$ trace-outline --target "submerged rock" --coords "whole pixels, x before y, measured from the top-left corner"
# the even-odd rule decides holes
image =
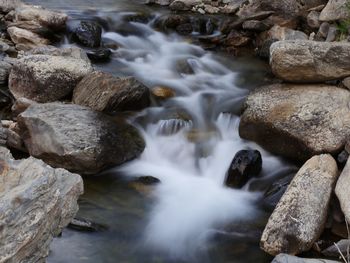
[[[244,106],[244,112],[242,116],[239,128],[240,136],[245,139],[252,140],[260,144],[270,151],[293,159],[305,160],[316,154],[327,153],[339,153],[343,148],[350,133],[350,111],[349,107],[350,93],[348,90],[326,85],[307,85],[277,84],[258,89],[249,95]]]
[[[140,110],[149,106],[150,104],[150,93],[147,87],[133,77],[115,77],[111,74],[100,72],[93,72],[84,78],[77,86],[74,90],[73,98],[73,102],[80,105],[89,107],[98,111],[110,112],[134,110]]]
[[[78,231],[85,232],[98,232],[103,231],[107,229],[107,227],[103,225],[95,223],[86,219],[79,218],[75,218],[69,223],[68,228]]]
[[[145,146],[145,142],[134,127],[126,123],[121,121],[117,123],[113,121],[107,116],[99,112],[93,111],[88,108],[72,104],[48,103],[46,104],[34,104],[17,117],[21,130],[21,135],[28,150],[31,155],[43,160],[47,163],[55,167],[62,167],[68,170],[84,174],[94,174],[99,172],[106,168],[121,164],[135,158],[141,154]]]
[[[98,48],[100,49],[93,50],[89,50],[87,51],[87,55],[90,60],[94,62],[104,62],[109,61],[112,54],[111,50],[108,48]]]
[[[244,186],[251,178],[258,176],[262,168],[262,158],[260,152],[257,150],[242,150],[237,152],[232,161],[228,170],[226,179],[225,184],[230,187],[236,188],[240,188]]]
[[[350,69],[348,65],[350,58],[350,43],[344,42],[321,42],[296,40],[298,41],[280,41],[273,44],[270,49],[270,63],[273,73],[278,77],[284,80],[292,82],[321,82],[329,80],[341,79],[350,76]]]
[[[80,43],[85,46],[93,48],[94,47],[99,47],[101,43],[102,28],[97,22],[91,21],[81,21],[79,25],[75,30],[74,34],[79,43]]]
[[[293,255],[309,250],[322,233],[326,222],[329,204],[334,185],[338,176],[338,170],[336,162],[331,155],[319,155],[311,158],[304,164],[293,179],[288,188],[270,217],[262,235],[260,245],[263,250],[272,255],[276,255],[280,253],[287,253]]]
[[[10,73],[9,80],[9,89],[16,99],[22,97],[39,102],[49,102],[61,99],[70,94],[75,86],[83,77],[92,72],[93,69],[90,62],[85,54],[79,48],[71,48],[59,50],[54,48],[44,48],[34,50],[26,54],[16,61]]]
[[[23,262],[30,263],[43,262],[48,255],[49,251],[49,246],[54,236],[60,234],[63,229],[72,219],[78,210],[77,199],[83,192],[83,181],[79,175],[70,173],[63,169],[54,169],[47,165],[41,161],[31,157],[27,159],[15,161],[7,149],[0,147],[0,178],[1,182],[0,191],[0,208],[1,212],[0,219],[0,235],[1,239],[0,250],[0,262]]]

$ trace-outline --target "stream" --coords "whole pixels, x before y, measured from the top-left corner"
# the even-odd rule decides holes
[[[73,263],[88,262],[135,262],[139,263],[184,262],[270,262],[271,258],[259,249],[259,239],[270,213],[262,205],[263,194],[273,181],[294,172],[296,168],[283,160],[268,153],[252,142],[242,140],[238,135],[239,116],[242,104],[249,91],[263,84],[269,69],[267,64],[253,57],[236,58],[228,54],[206,50],[192,43],[190,38],[186,38],[173,33],[165,34],[153,29],[156,17],[169,11],[143,5],[141,1],[91,0],[32,0],[27,2],[65,11],[70,15],[68,27],[83,19],[92,19],[102,21],[104,26],[103,39],[120,47],[112,50],[113,54],[110,62],[93,65],[98,69],[119,76],[133,75],[150,88],[158,86],[170,88],[176,92],[176,97],[163,101],[153,101],[152,106],[136,114],[128,115],[128,119],[139,129],[146,141],[146,148],[141,157],[122,166],[97,175],[84,178],[85,193],[79,201],[80,209],[77,216],[107,226],[103,231],[87,233],[66,229],[52,244],[48,263],[69,262]],[[261,176],[252,180],[241,191],[224,187],[225,174],[236,151],[249,148],[259,150],[263,157],[263,170]],[[144,185],[135,180],[140,176],[150,176],[160,179],[160,184]],[[146,14],[140,19],[129,19],[140,12]],[[67,37],[60,45],[65,46],[73,45]]]

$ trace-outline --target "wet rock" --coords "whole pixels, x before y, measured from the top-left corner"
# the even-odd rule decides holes
[[[89,107],[95,110],[107,112],[140,110],[150,106],[150,93],[147,87],[133,77],[115,77],[107,73],[99,72],[93,72],[84,78],[75,88],[73,94],[73,103]]]
[[[66,14],[45,9],[40,6],[24,5],[20,6],[22,7],[16,9],[15,16],[17,21],[37,21],[44,26],[50,28],[54,30],[59,30],[64,29],[66,25],[66,21],[68,17]]]
[[[262,168],[262,158],[260,152],[257,150],[242,150],[237,152],[232,161],[228,170],[226,179],[225,184],[230,187],[236,188],[240,188],[244,186],[251,178],[258,176]]]
[[[163,99],[168,99],[174,97],[176,94],[173,89],[170,88],[157,86],[157,87],[152,88],[151,93],[152,91],[153,96],[154,96],[158,99],[165,100]]]
[[[7,85],[8,83],[8,79],[10,71],[12,67],[12,65],[4,61],[0,61],[0,85]]]
[[[238,31],[232,30],[229,34],[224,41],[225,46],[234,47],[240,47],[245,46],[249,44],[251,40],[248,36],[246,36]]]
[[[256,20],[251,20],[243,22],[242,27],[242,28],[246,30],[250,30],[260,32],[267,30],[270,28],[270,25],[267,24],[262,21]]]
[[[85,232],[99,232],[107,230],[107,227],[103,225],[95,223],[86,219],[79,218],[75,218],[69,223],[68,228],[78,231]]]
[[[350,58],[350,43],[342,42],[335,42],[331,43],[311,41],[280,41],[272,44],[270,51],[270,63],[273,73],[278,77],[284,80],[292,82],[321,82],[329,80],[333,80],[343,78],[350,76],[350,69],[348,66],[348,62]]]
[[[43,48],[42,50],[38,49],[30,53],[26,54],[18,60],[11,70],[9,78],[9,89],[16,99],[22,97],[39,102],[46,102],[55,101],[63,98],[71,93],[73,89],[79,81],[93,70],[91,64],[85,54],[80,49],[76,48],[63,49],[60,51],[54,48],[51,50]]]
[[[87,55],[90,60],[94,62],[105,62],[109,61],[112,54],[111,50],[108,48],[98,48],[100,49],[93,50],[89,50],[87,51]]]
[[[11,98],[7,91],[5,91],[1,89],[0,90],[0,108],[4,109],[2,108],[9,106],[12,102]]]
[[[338,199],[339,200],[341,209],[343,212],[348,223],[349,221],[350,223],[350,200],[348,192],[348,190],[350,186],[350,160],[349,158],[340,176],[336,185],[335,192]]]
[[[320,26],[320,21],[319,19],[320,13],[316,11],[312,11],[308,14],[307,19],[307,23],[310,28],[314,29],[318,29]]]
[[[54,169],[47,165],[41,161],[31,157],[27,159],[18,160],[14,160],[8,150],[0,147],[1,171],[1,201],[0,208],[2,212],[0,218],[0,224],[1,228],[0,235],[2,241],[0,247],[1,252],[0,259],[1,262],[25,262],[29,263],[40,262],[44,262],[49,252],[49,246],[54,236],[60,234],[63,229],[72,219],[78,210],[77,199],[83,192],[83,181],[79,175],[70,173],[63,169]]]
[[[280,179],[273,183],[267,190],[264,194],[263,200],[263,204],[265,208],[271,211],[275,208],[278,203],[285,192],[290,183],[294,176],[294,174],[293,174]]]
[[[135,158],[140,155],[146,145],[136,129],[128,124],[121,121],[117,123],[102,113],[93,111],[88,108],[71,104],[48,103],[46,104],[36,104],[31,106],[21,114],[17,118],[21,131],[21,135],[30,154],[43,160],[54,167],[62,167],[68,170],[78,172],[84,174],[94,174],[112,166],[118,165]]]
[[[174,0],[170,5],[170,9],[176,11],[185,11],[193,9],[191,8],[198,4],[201,4],[201,0]]]
[[[193,29],[192,24],[190,23],[183,23],[185,24],[181,24],[176,27],[176,31],[181,35],[188,35],[192,33]]]
[[[240,136],[245,139],[252,140],[260,144],[270,151],[294,159],[305,160],[316,154],[327,153],[339,153],[343,148],[350,133],[350,111],[348,105],[350,94],[348,90],[342,89],[335,86],[319,85],[307,85],[277,84],[258,89],[249,95],[244,106],[245,110],[241,118],[239,129]]]
[[[160,180],[159,179],[152,176],[141,176],[139,177],[138,177],[136,181],[146,185],[152,185],[160,183]]]
[[[8,33],[10,37],[14,44],[15,42],[17,50],[22,50],[26,51],[38,46],[42,46],[50,44],[50,41],[44,38],[43,38],[37,34],[25,29],[20,28],[12,26],[7,29]]]
[[[101,43],[101,40],[102,28],[97,22],[91,21],[81,21],[79,25],[75,30],[74,34],[78,42],[85,46],[93,48],[94,47],[99,47]]]
[[[348,239],[342,239],[335,244],[337,245],[333,245],[322,251],[322,253],[324,256],[331,257],[339,257],[340,255],[339,249],[343,255],[347,255],[347,252],[350,247],[350,240]]]
[[[276,39],[266,39],[258,50],[258,56],[264,59],[269,59],[270,57],[270,48],[273,43],[279,41]]]
[[[322,233],[326,222],[328,209],[333,188],[338,176],[338,170],[336,162],[331,155],[319,155],[311,158],[304,164],[293,179],[274,211],[270,217],[262,235],[260,245],[263,250],[272,255],[276,255],[280,253],[287,253],[293,255],[309,250]]]
[[[286,254],[278,254],[271,263],[340,263],[337,261],[322,259],[306,258],[302,258],[294,256],[293,256]]]
[[[164,6],[167,6],[173,1],[169,0],[146,0],[145,3],[146,4],[156,4]]]
[[[349,153],[345,150],[343,150],[337,157],[337,161],[340,165],[344,166],[346,163],[349,157]]]
[[[350,13],[347,8],[347,4],[348,4],[347,0],[330,0],[322,11],[319,17],[320,21],[332,21],[341,20],[345,19],[350,18]]]

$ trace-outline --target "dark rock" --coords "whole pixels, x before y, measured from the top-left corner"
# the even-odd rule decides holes
[[[107,112],[123,111],[140,110],[150,106],[150,93],[147,87],[133,77],[115,77],[110,74],[96,71],[85,77],[75,88],[73,94],[73,102],[80,105],[89,107],[95,110]]]
[[[181,24],[176,27],[176,30],[179,34],[184,35],[188,35],[192,33],[193,29],[192,24],[190,23],[184,23],[186,24]]]
[[[273,210],[276,206],[283,195],[294,176],[295,175],[289,175],[285,177],[278,180],[271,185],[268,190],[264,193],[263,202],[264,207],[270,211],[274,211]]]
[[[90,47],[99,47],[101,42],[101,38],[102,30],[101,26],[96,22],[92,21],[81,21],[79,26],[76,29],[74,34],[79,43],[80,43],[85,46]]]
[[[225,46],[232,47],[240,47],[248,45],[251,39],[238,31],[232,30],[225,40],[224,41]]]
[[[78,231],[85,232],[99,232],[107,230],[107,227],[103,225],[95,223],[86,219],[79,218],[75,218],[69,223],[68,228]]]
[[[109,61],[112,54],[111,50],[108,48],[98,48],[100,49],[92,50],[87,51],[87,55],[90,60],[94,62],[104,62]]]
[[[30,106],[27,110],[20,114],[17,118],[23,140],[31,156],[35,156],[43,160],[47,163],[54,167],[61,167],[74,172],[85,174],[95,174],[105,169],[113,166],[122,164],[139,156],[142,152],[145,146],[145,142],[134,127],[121,120],[117,122],[102,113],[94,111],[88,108],[72,104],[50,103],[44,104],[35,104]]]
[[[247,20],[249,21],[245,21],[242,25],[242,28],[246,30],[250,30],[260,32],[267,30],[271,27],[269,24],[262,22],[264,21],[254,20]]]
[[[337,162],[343,166],[345,165],[349,157],[349,153],[345,150],[343,150],[337,157]]]
[[[263,42],[262,46],[258,49],[258,56],[264,59],[267,59],[267,61],[270,57],[270,48],[273,43],[279,40],[275,39],[267,39],[267,40]]]
[[[240,188],[244,186],[251,178],[258,176],[262,168],[262,158],[260,152],[257,150],[242,150],[237,152],[232,161],[229,168],[227,175],[225,184],[230,187],[236,188]]]
[[[137,178],[136,181],[146,185],[153,185],[157,184],[161,182],[159,179],[152,176],[141,176]]]

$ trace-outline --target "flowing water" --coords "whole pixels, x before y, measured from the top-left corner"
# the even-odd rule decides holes
[[[242,104],[250,89],[262,84],[267,71],[265,63],[252,58],[237,59],[224,54],[208,52],[176,34],[164,34],[153,29],[154,19],[159,15],[160,9],[152,10],[137,1],[112,1],[57,0],[44,2],[47,7],[66,10],[71,16],[69,26],[81,19],[98,19],[105,22],[104,40],[116,44],[120,48],[113,50],[112,62],[94,65],[99,69],[117,75],[133,75],[149,87],[161,86],[173,89],[177,96],[165,101],[153,101],[152,107],[129,117],[130,122],[137,126],[144,137],[147,145],[141,157],[123,166],[94,177],[85,178],[85,193],[80,202],[79,216],[106,225],[108,230],[94,233],[84,233],[66,229],[60,238],[54,240],[48,262],[54,263],[63,262],[269,262],[270,258],[259,249],[258,241],[268,216],[261,206],[262,193],[275,179],[293,171],[293,166],[266,152],[254,143],[242,140],[238,135],[239,115]],[[248,148],[259,149],[263,156],[263,171],[260,177],[253,180],[240,191],[224,187],[225,173],[236,152]],[[154,176],[162,182],[153,186],[146,186],[134,181],[138,176]],[[150,14],[139,23],[127,18],[140,11]],[[42,1],[34,0],[30,2],[43,5]],[[61,45],[71,45],[68,39]]]

